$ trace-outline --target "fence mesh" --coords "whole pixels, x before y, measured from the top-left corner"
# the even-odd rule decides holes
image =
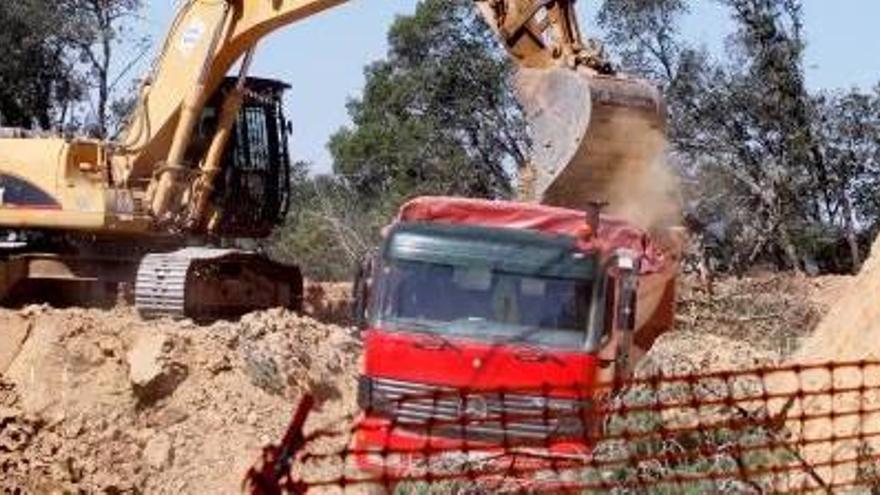
[[[360,399],[365,412],[357,418],[342,418],[333,424],[302,431],[311,401],[305,400],[282,446],[266,448],[263,468],[250,473],[250,487],[257,493],[529,493],[533,492],[580,493],[607,491],[618,493],[723,493],[880,492],[880,362],[860,361],[669,376],[659,374],[637,378],[612,392],[610,387],[598,387],[588,397],[582,388],[567,389],[555,385],[536,390],[459,390],[388,380],[375,380],[361,382]]]

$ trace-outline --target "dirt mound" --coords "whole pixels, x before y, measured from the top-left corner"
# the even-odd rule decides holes
[[[0,493],[18,488],[26,492],[71,492],[228,493],[237,491],[246,470],[256,461],[261,447],[279,439],[299,398],[308,389],[325,401],[321,411],[310,419],[310,425],[345,424],[356,411],[356,378],[361,348],[352,330],[278,310],[252,314],[235,323],[223,322],[204,328],[188,322],[143,322],[130,310],[59,310],[37,306],[17,311],[0,311]],[[793,343],[809,333],[824,311],[840,294],[844,297],[834,310],[850,314],[850,305],[870,300],[863,294],[878,294],[878,280],[819,279],[767,274],[756,278],[719,280],[712,294],[702,290],[696,280],[682,278],[676,330],[660,338],[641,367],[643,373],[658,369],[667,374],[711,370],[748,368],[783,361]],[[862,341],[879,342],[876,329],[831,327],[827,320],[803,349],[834,348],[815,339],[845,337],[855,344]],[[347,303],[348,286],[326,285],[311,304],[329,309],[321,317],[334,321]],[[877,273],[876,259],[865,273]],[[868,322],[854,315],[848,322]],[[345,445],[333,445],[329,450],[338,451]]]
[[[319,321],[341,325],[353,325],[351,312],[352,296],[352,284],[348,282],[324,282],[306,281],[304,298],[305,312]]]
[[[872,255],[865,263],[859,275],[843,290],[843,294],[832,306],[823,321],[794,357],[799,362],[820,362],[832,360],[839,361],[866,359],[880,359],[880,238],[872,249]]]
[[[792,394],[800,390],[807,393],[806,397],[798,399],[787,412],[792,432],[805,446],[804,455],[809,463],[824,466],[818,473],[822,478],[838,483],[850,482],[859,474],[850,463],[832,468],[836,461],[847,460],[868,454],[873,457],[880,449],[880,416],[877,412],[880,401],[880,367],[873,364],[865,367],[856,366],[832,370],[823,367],[796,375],[789,373],[776,377],[767,388],[774,394]],[[878,239],[869,258],[858,276],[830,290],[839,294],[815,331],[789,360],[794,364],[850,363],[864,360],[876,363],[880,358],[880,239]],[[797,418],[805,415],[812,419],[800,423]],[[776,410],[784,410],[785,406],[778,404]]]
[[[663,336],[650,353],[655,365],[659,363],[664,372],[692,372],[696,369],[732,370],[777,362],[792,354],[803,339],[810,335],[827,309],[828,301],[834,298],[834,288],[846,283],[846,277],[825,277],[812,279],[790,274],[767,273],[747,278],[724,278],[716,280],[710,292],[695,276],[680,276],[677,289],[678,295],[675,330]],[[680,363],[670,367],[665,364]]]
[[[299,397],[309,389],[326,401],[316,420],[343,417],[354,410],[359,345],[350,330],[278,310],[249,315],[237,323],[220,323],[205,328],[186,322],[144,322],[129,310],[56,310],[44,307],[32,307],[16,312],[0,309],[0,492],[22,489],[26,492],[73,492],[228,493],[237,491],[247,468],[257,459],[261,446],[279,440]]]
[[[748,342],[710,333],[680,331],[666,334],[660,337],[638,366],[636,372],[637,376],[652,376],[657,374],[678,376],[720,371],[739,370],[765,366],[779,361],[779,355],[771,350],[763,349]]]

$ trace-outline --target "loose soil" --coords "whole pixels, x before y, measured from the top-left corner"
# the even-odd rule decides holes
[[[877,470],[876,461],[880,448],[880,369],[876,364],[880,359],[880,238],[858,276],[846,281],[833,280],[817,291],[821,298],[836,293],[829,300],[829,309],[823,320],[789,360],[788,364],[821,365],[832,362],[837,363],[838,369],[822,368],[794,375],[790,373],[779,376],[771,383],[770,392],[785,394],[799,389],[816,394],[796,400],[787,413],[787,418],[810,417],[807,421],[790,420],[788,425],[793,438],[807,445],[803,454],[810,464],[823,466],[817,473],[829,483],[851,483],[861,475],[853,458],[870,458],[871,469]],[[871,364],[840,367],[841,363],[857,363],[861,360]]]
[[[306,390],[317,394],[324,404],[313,421],[339,420],[355,410],[354,386],[360,347],[351,330],[279,310],[245,316],[240,322],[201,327],[188,322],[143,322],[130,310],[57,310],[46,307],[28,307],[20,311],[0,311],[0,326],[4,336],[0,361],[0,493],[233,493],[239,490],[245,471],[258,459],[261,446],[279,440],[297,402]]]
[[[199,326],[187,321],[142,321],[129,307],[106,311],[33,306],[15,310],[0,310],[0,493],[237,493],[247,469],[259,459],[260,447],[279,440],[300,397],[310,391],[320,398],[321,408],[310,420],[311,426],[350,422],[356,411],[356,384],[361,348],[355,329],[328,322],[347,323],[347,284],[311,288],[310,312],[329,323],[279,310],[250,314],[238,322]],[[643,371],[659,368],[667,372],[746,367],[781,362],[790,357],[829,307],[843,325],[824,324],[794,357],[810,349],[838,351],[837,342],[878,342],[877,309],[850,307],[868,299],[863,294],[880,292],[876,266],[869,264],[865,273],[874,273],[874,280],[841,278],[806,279],[779,274],[718,281],[711,295],[690,278],[682,279],[679,290],[680,306],[675,330],[660,339],[642,366]],[[870,349],[863,352],[840,352],[829,357],[869,357]],[[874,327],[864,326],[873,317]]]

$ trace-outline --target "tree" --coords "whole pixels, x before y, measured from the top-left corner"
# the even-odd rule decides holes
[[[880,197],[877,193],[880,187],[880,84],[869,92],[852,89],[848,91],[828,92],[814,96],[815,116],[813,126],[821,147],[819,151],[829,171],[826,187],[832,200],[829,205],[829,219],[835,229],[841,231],[846,240],[850,265],[854,269],[860,264],[862,248],[867,249],[868,237],[875,235],[880,224]]]
[[[146,38],[135,40],[135,51],[141,50],[122,69],[114,73],[113,53],[118,46],[135,38],[127,23],[140,9],[142,0],[64,0],[57,2],[42,0],[23,0],[15,2],[3,2],[0,6],[0,22],[5,27],[0,34],[0,44],[5,58],[0,71],[0,124],[19,127],[81,131],[82,122],[88,117],[82,113],[81,103],[94,96],[95,100],[90,109],[93,123],[90,133],[99,137],[106,137],[108,130],[114,126],[115,107],[123,107],[123,103],[114,101],[114,90],[130,67],[146,52]]]
[[[349,183],[341,178],[332,175],[310,176],[308,164],[301,162],[294,165],[291,178],[292,192],[290,213],[284,225],[278,229],[270,242],[270,251],[275,257],[297,263],[307,277],[317,280],[345,280],[349,278],[355,265],[369,249],[378,242],[380,229],[388,219],[387,213],[389,209],[379,206],[364,208]]]
[[[504,54],[498,50],[492,33],[476,15],[470,0],[424,0],[418,4],[415,15],[398,17],[389,33],[389,55],[366,69],[366,85],[361,99],[351,101],[348,106],[353,126],[342,129],[332,137],[329,146],[334,159],[334,170],[345,177],[365,198],[392,197],[399,201],[408,196],[425,193],[456,194],[484,197],[501,197],[511,194],[510,170],[525,163],[526,143],[524,121],[510,86],[511,69]]]
[[[63,42],[61,34],[68,19],[59,12],[54,2],[43,0],[23,0],[0,3],[0,46],[4,59],[0,67],[0,125],[15,127],[48,129],[61,126],[70,116],[71,105],[81,97],[82,82],[73,69],[74,62],[69,56],[67,45]]]
[[[863,192],[869,179],[859,172],[867,162],[865,130],[871,127],[868,99],[823,99],[810,94],[804,82],[801,2],[797,0],[715,0],[729,9],[737,30],[728,37],[727,61],[720,62],[682,38],[676,27],[688,4],[677,0],[606,0],[598,17],[609,34],[608,40],[630,70],[662,82],[670,105],[670,146],[687,184],[692,224],[703,226],[728,265],[740,270],[766,260],[782,268],[817,268],[837,271],[859,265],[859,238],[867,223],[859,218],[861,205],[872,203]],[[836,248],[842,240],[849,246],[849,255],[841,255]],[[864,133],[861,138],[846,140],[856,131]],[[848,156],[848,164],[841,163],[841,156]]]
[[[69,23],[64,35],[64,41],[79,54],[79,59],[84,68],[89,89],[94,92],[96,100],[93,104],[94,126],[91,133],[99,137],[106,137],[113,127],[119,123],[113,108],[117,103],[113,101],[113,92],[131,67],[145,54],[149,41],[147,37],[137,37],[129,28],[127,22],[136,17],[142,7],[142,0],[65,0],[60,4],[73,21]],[[114,51],[124,42],[131,43],[136,53],[118,73],[113,73]]]
[[[681,17],[689,11],[685,0],[606,0],[601,6],[598,15],[598,23],[605,28],[607,40],[618,52],[625,67],[653,80],[662,81],[668,86],[677,78],[679,70],[678,66],[687,47],[682,43],[678,29],[678,23]]]
[[[272,240],[274,255],[297,261],[309,277],[320,279],[348,279],[355,263],[380,240],[381,228],[389,222],[403,201],[419,194],[445,194],[497,198],[512,194],[511,173],[525,164],[527,143],[523,116],[511,89],[512,68],[486,24],[475,14],[471,0],[422,0],[413,15],[398,17],[389,32],[389,50],[387,56],[365,68],[366,84],[361,97],[347,104],[353,125],[337,130],[328,145],[334,160],[334,175],[310,177],[304,164],[299,164],[293,181],[294,199],[288,220]]]
[[[676,147],[691,159],[702,158],[705,164],[726,172],[739,187],[731,191],[742,193],[745,209],[739,209],[753,224],[747,237],[750,246],[747,263],[753,262],[758,255],[780,256],[781,264],[798,270],[801,266],[801,254],[797,240],[804,212],[800,193],[810,186],[807,166],[812,143],[803,126],[807,123],[806,94],[801,66],[803,45],[800,35],[800,9],[794,2],[759,0],[725,0],[738,24],[738,30],[730,39],[732,64],[710,71],[711,78],[702,80],[698,91],[692,92],[692,125],[677,137]]]

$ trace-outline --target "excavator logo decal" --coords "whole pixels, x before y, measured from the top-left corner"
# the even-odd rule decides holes
[[[12,176],[4,174],[0,174],[0,208],[46,209],[60,209],[60,205],[52,196],[30,183],[22,179]]]
[[[207,28],[204,22],[199,19],[195,19],[186,27],[180,37],[178,48],[181,53],[188,56],[201,39],[206,31]]]

